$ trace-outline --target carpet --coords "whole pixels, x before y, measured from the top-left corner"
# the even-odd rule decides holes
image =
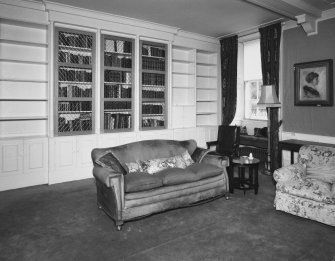
[[[192,207],[173,210],[157,214],[135,221],[125,223],[122,231],[118,232],[113,223],[96,205],[96,193],[93,179],[63,183],[49,186],[45,185],[9,191],[0,192],[0,260],[30,260],[34,261],[59,260],[134,260],[138,261],[183,260],[187,261],[202,260],[240,260],[280,260],[305,261],[319,260],[330,261],[335,255],[335,228],[333,227],[278,211],[273,208],[273,202],[275,189],[270,176],[259,175],[260,186],[258,196],[248,190],[245,196],[242,191],[236,189],[230,200],[223,198],[204,204]]]

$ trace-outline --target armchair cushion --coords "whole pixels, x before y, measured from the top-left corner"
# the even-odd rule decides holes
[[[335,169],[334,169],[327,167],[319,166],[321,167],[308,168],[307,166],[306,171],[306,178],[309,179],[316,179],[327,183],[334,184],[335,182]]]
[[[133,174],[126,175],[124,180],[125,180],[124,184],[126,193],[142,191],[151,189],[156,188],[163,186],[163,182],[161,178],[156,176],[145,173],[131,173]]]
[[[277,183],[277,190],[288,194],[321,202],[329,204],[335,204],[335,199],[332,195],[332,184],[323,182],[318,180],[310,180],[306,179],[304,180],[297,180],[280,183]]]

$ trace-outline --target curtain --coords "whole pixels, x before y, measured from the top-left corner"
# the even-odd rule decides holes
[[[263,85],[275,85],[275,89],[278,97],[279,97],[279,68],[280,50],[281,28],[281,22],[276,24],[270,25],[259,29],[260,35],[261,57]],[[281,122],[278,121],[278,114],[279,108],[270,108],[268,115],[270,123],[270,136],[268,137],[270,140],[270,169],[271,173],[278,168],[278,149],[279,135],[278,133]]]
[[[222,116],[221,125],[229,125],[233,120],[236,112],[237,92],[237,63],[238,41],[238,36],[231,36],[233,37],[224,38],[220,40],[221,50],[221,63],[222,95]]]

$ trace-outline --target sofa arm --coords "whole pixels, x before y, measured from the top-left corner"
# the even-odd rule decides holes
[[[303,179],[306,175],[306,171],[305,167],[301,164],[300,163],[296,163],[296,164],[289,165],[278,169],[274,171],[273,178],[274,178],[276,182],[285,182],[291,180],[299,180]]]
[[[229,158],[226,156],[221,155],[217,154],[211,154],[207,153],[203,158],[201,162],[204,163],[215,165],[221,168],[221,167],[225,167],[225,168],[229,166]]]
[[[123,174],[118,172],[116,172],[111,169],[98,166],[95,166],[93,169],[93,176],[108,187],[112,187],[114,184],[115,183],[114,180],[122,180],[122,184],[123,182]]]

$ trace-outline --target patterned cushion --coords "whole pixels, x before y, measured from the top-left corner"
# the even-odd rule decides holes
[[[185,162],[186,166],[186,167],[192,165],[194,162],[187,150],[185,150],[185,152],[181,155]]]
[[[114,156],[112,152],[107,152],[107,153],[98,158],[95,162],[97,164],[102,167],[113,169],[114,171],[119,172],[123,174],[126,174],[127,172],[125,168],[121,165],[118,159]]]
[[[137,162],[133,162],[125,163],[128,169],[128,173],[142,172],[142,169],[139,161],[135,161]]]

